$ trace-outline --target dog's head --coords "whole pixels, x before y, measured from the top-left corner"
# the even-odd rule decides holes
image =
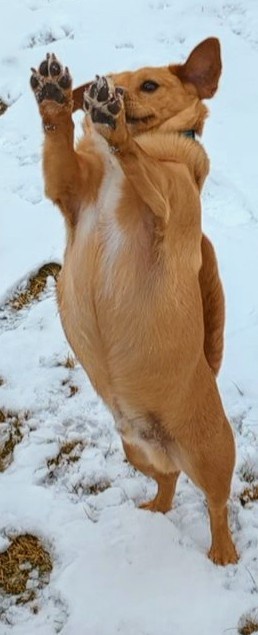
[[[219,39],[211,37],[200,43],[192,52],[184,64],[173,64],[166,67],[147,67],[134,71],[128,71],[111,75],[114,84],[123,88],[125,102],[126,118],[133,134],[137,134],[144,131],[161,126],[169,120],[174,121],[174,129],[179,131],[194,128],[197,133],[201,134],[204,121],[207,114],[207,108],[202,104],[202,100],[212,98],[217,89],[222,67],[221,62]],[[84,85],[74,91],[74,111],[82,106]]]

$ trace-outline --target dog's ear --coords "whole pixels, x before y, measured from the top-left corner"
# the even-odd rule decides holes
[[[220,44],[218,39],[214,37],[210,37],[202,42],[192,51],[187,60],[183,65],[179,65],[175,67],[171,67],[171,71],[176,73],[180,80],[185,83],[192,83],[196,87],[198,95],[201,99],[207,99],[213,97],[217,89],[222,67],[220,51]]]
[[[77,88],[73,90],[73,112],[74,112],[80,109],[83,110],[83,97],[85,89],[89,86],[90,82],[89,82],[86,84],[82,85]]]

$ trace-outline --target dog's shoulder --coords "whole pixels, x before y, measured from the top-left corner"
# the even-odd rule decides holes
[[[157,132],[141,134],[137,137],[137,141],[144,150],[148,154],[161,162],[171,163],[171,167],[174,163],[183,164],[187,167],[194,182],[197,186],[199,191],[201,191],[204,181],[209,172],[209,159],[203,147],[199,142],[186,137],[179,133],[173,132],[167,133]]]

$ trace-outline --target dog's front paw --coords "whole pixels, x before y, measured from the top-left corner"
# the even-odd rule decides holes
[[[115,88],[112,83],[110,78],[96,76],[96,80],[85,89],[84,96],[84,108],[85,112],[90,114],[92,121],[99,124],[105,124],[116,130],[117,120],[123,110],[123,90],[118,87]]]
[[[72,80],[68,68],[61,65],[54,54],[47,54],[46,58],[39,66],[38,70],[32,68],[32,74],[30,80],[31,87],[38,103],[41,104],[46,101],[49,101],[57,103],[61,105],[66,104],[71,101],[72,90],[71,92]]]

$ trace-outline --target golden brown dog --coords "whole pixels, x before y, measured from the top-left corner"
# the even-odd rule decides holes
[[[200,110],[199,117],[188,108],[187,96],[180,86],[173,86],[171,75],[171,67],[166,68],[143,68],[137,71],[111,75],[115,85],[125,87],[130,95],[126,108],[126,118],[130,126],[130,132],[140,143],[140,135],[148,130],[153,134],[157,132],[167,134],[178,131],[189,134],[201,134],[208,111],[203,105]],[[199,276],[203,307],[204,327],[204,349],[207,360],[214,373],[218,374],[222,361],[224,339],[225,307],[223,290],[219,275],[214,249],[209,239],[203,233],[201,246],[202,254],[202,264]],[[201,88],[201,98],[211,98],[216,91],[222,67],[219,41],[215,38],[208,38],[197,46],[192,52],[184,66],[179,67],[182,79],[184,72],[191,80],[191,74],[198,72],[198,65],[203,65],[203,59],[207,58],[213,73],[212,81],[208,88],[205,84]],[[84,108],[84,91],[91,83],[87,83],[73,90],[73,111]],[[130,109],[133,102],[133,111],[131,117]],[[201,190],[202,181],[199,185]]]
[[[98,78],[85,90],[84,99],[86,113],[85,134],[75,150],[71,80],[68,69],[63,69],[54,56],[50,55],[31,76],[31,84],[38,102],[45,135],[43,160],[46,194],[63,212],[67,229],[67,246],[59,286],[59,309],[67,338],[96,390],[112,412],[128,458],[135,466],[157,481],[158,493],[154,500],[142,506],[153,511],[166,511],[170,508],[178,476],[182,469],[204,492],[207,499],[211,524],[212,542],[209,557],[218,564],[236,563],[237,557],[228,526],[227,505],[235,456],[233,435],[222,406],[214,375],[204,355],[204,320],[199,278],[202,259],[200,190],[208,170],[208,160],[200,144],[172,131],[193,128],[200,132],[207,111],[201,100],[215,92],[220,72],[217,40],[211,39],[204,52],[191,55],[186,64],[161,69],[154,75],[153,69],[145,69],[136,100],[133,74],[124,73],[114,78]],[[166,108],[157,107],[169,89],[174,110],[168,122]],[[152,83],[154,101],[146,116],[147,91],[146,83]],[[134,138],[130,132],[131,125],[136,126],[139,134]],[[157,117],[160,129],[151,134]]]

